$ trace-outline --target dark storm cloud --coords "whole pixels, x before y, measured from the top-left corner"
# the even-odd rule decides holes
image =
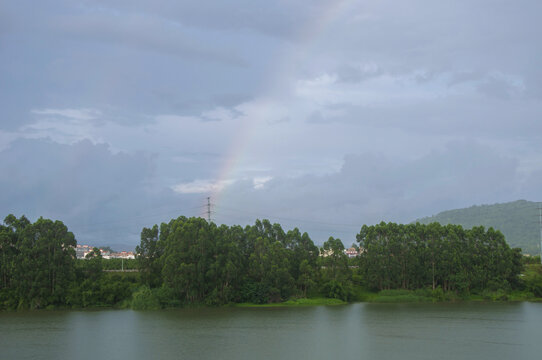
[[[24,214],[32,219],[42,216],[64,221],[81,241],[98,240],[104,243],[134,243],[142,227],[151,225],[151,221],[159,221],[180,215],[180,210],[192,206],[183,201],[168,188],[155,188],[155,160],[143,154],[113,154],[107,145],[101,144],[94,145],[88,141],[82,141],[72,145],[62,145],[46,140],[19,140],[0,153],[0,166],[3,170],[0,176],[0,184],[4,190],[0,196],[0,212],[6,215],[12,213],[18,216]],[[161,215],[158,219],[152,214]]]
[[[244,217],[248,223],[254,216],[264,217],[293,226],[298,226],[320,237],[319,241],[325,240],[325,233],[346,238],[346,242],[354,241],[354,235],[361,225],[387,221],[409,222],[419,217],[430,215],[445,209],[517,199],[525,194],[521,184],[529,184],[532,180],[521,175],[518,168],[518,160],[511,157],[498,155],[492,148],[471,142],[455,142],[447,145],[444,150],[432,152],[425,156],[410,160],[391,159],[375,154],[350,155],[345,158],[341,170],[337,173],[321,176],[309,175],[297,178],[279,178],[267,182],[262,189],[247,191],[247,184],[238,184],[238,188],[232,187],[229,191],[240,193],[230,195],[237,199],[236,209],[217,206],[217,218],[228,221],[231,216],[239,220]],[[253,204],[263,204],[262,208]],[[542,192],[538,191],[538,196],[542,196]]]
[[[18,140],[7,149],[0,153],[2,166],[6,171],[2,172],[2,185],[11,190],[3,194],[3,203],[19,204],[20,209],[30,209],[35,217],[41,211],[63,213],[74,208],[85,209],[102,206],[107,207],[122,195],[124,189],[131,189],[132,195],[135,188],[142,190],[153,171],[152,159],[135,155],[119,154],[113,155],[105,144],[93,145],[88,140],[71,145],[62,145],[46,140]]]

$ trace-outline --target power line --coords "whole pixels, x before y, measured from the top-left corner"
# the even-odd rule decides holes
[[[305,223],[316,224],[309,226],[312,234],[317,233],[323,234],[326,233],[338,233],[348,237],[353,236],[358,232],[362,225],[356,224],[334,223],[312,220],[265,215],[260,213],[258,214],[252,212],[221,206],[215,206],[215,207],[228,212],[232,211],[238,213],[238,215],[228,214],[223,214],[217,210],[216,212],[227,218],[231,218],[246,219],[241,213],[263,219],[269,219],[283,221],[287,224],[289,223],[294,227],[298,227],[299,223]]]
[[[321,234],[325,234],[336,233],[343,234],[346,236],[353,236],[360,230],[349,230],[344,228],[340,229],[336,227],[327,226],[322,226],[312,225],[309,230],[311,237],[316,233]],[[231,213],[227,214],[221,214],[221,218],[246,220],[239,225],[243,224],[248,225],[253,225],[253,221],[247,221],[246,216],[241,214],[235,214]],[[284,229],[288,229],[299,228],[298,224],[293,221],[286,221],[280,224]],[[265,218],[273,221],[276,220],[272,217],[267,216],[262,218]],[[301,228],[300,231],[305,232]]]
[[[191,207],[189,208],[170,210],[166,212],[163,212],[151,214],[145,214],[141,215],[133,216],[127,218],[98,222],[94,222],[82,224],[78,224],[76,223],[71,225],[77,226],[78,225],[85,227],[98,225],[102,225],[113,224],[132,221],[138,219],[151,217],[160,216],[173,213],[181,213],[190,210],[198,209],[203,207],[206,205],[201,205],[199,206]]]
[[[188,208],[172,210],[165,212],[135,216],[127,218],[108,221],[101,222],[97,222],[82,224],[68,224],[70,227],[75,228],[78,233],[91,233],[102,232],[108,230],[130,229],[137,224],[137,220],[146,219],[173,213],[179,214],[185,212],[189,210],[200,209],[206,205],[197,206]]]
[[[216,208],[242,213],[250,215],[261,218],[278,219],[278,220],[291,221],[308,223],[312,223],[322,225],[340,226],[345,227],[350,227],[361,228],[361,225],[357,224],[339,223],[334,223],[321,221],[304,219],[284,217],[274,216],[270,215],[266,215],[259,213],[255,213],[248,211],[231,208],[230,207],[218,206],[215,205],[215,209]]]

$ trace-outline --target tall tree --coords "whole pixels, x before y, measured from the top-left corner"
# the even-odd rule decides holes
[[[11,216],[6,222],[8,226],[12,226],[15,230],[18,252],[16,257],[15,278],[19,300],[22,305],[34,308],[40,308],[52,304],[64,304],[69,285],[74,278],[75,252],[76,241],[74,236],[61,221],[54,221],[40,217],[35,223],[31,224],[24,217],[18,220]]]
[[[151,228],[143,228],[141,235],[141,240],[140,245],[136,246],[136,257],[138,264],[141,278],[144,283],[152,287],[160,286],[161,282],[161,269],[160,258],[163,253],[162,241],[159,240],[159,233],[158,226],[156,224]],[[162,229],[166,229],[165,224],[163,224]]]

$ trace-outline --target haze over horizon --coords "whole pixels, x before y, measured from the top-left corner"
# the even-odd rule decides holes
[[[534,201],[542,200],[542,45],[540,41],[542,4],[538,1],[442,1],[414,0],[406,2],[308,1],[284,2],[236,1],[73,1],[9,2],[0,5],[0,90],[0,216],[24,214],[32,220],[40,216],[63,221],[82,244],[138,244],[141,228],[179,216],[205,216],[207,197],[211,197],[214,222],[246,225],[260,217],[308,232],[317,244],[334,235],[349,246],[360,226],[385,221],[407,222],[450,209],[524,199]]]

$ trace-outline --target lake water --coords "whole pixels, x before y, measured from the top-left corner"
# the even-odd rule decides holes
[[[456,304],[355,304],[340,306],[257,308],[211,308],[158,311],[109,310],[105,311],[48,311],[0,313],[0,359],[278,359],[477,359],[538,359],[542,353],[542,303],[460,303]]]

